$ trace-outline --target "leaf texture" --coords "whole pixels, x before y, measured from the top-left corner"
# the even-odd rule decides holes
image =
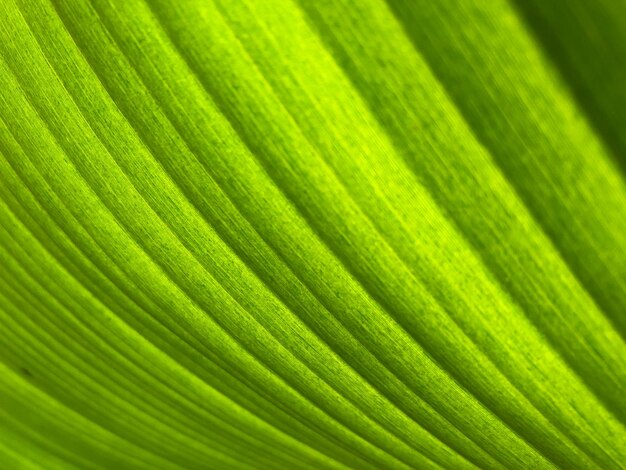
[[[451,468],[623,468],[626,464],[626,182],[620,165],[625,157],[623,81],[626,58],[626,3],[609,1],[393,0],[179,0],[5,0],[0,6],[0,462],[2,468],[251,468],[356,469]]]

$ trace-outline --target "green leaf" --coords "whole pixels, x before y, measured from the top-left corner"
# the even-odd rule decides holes
[[[626,51],[626,5],[623,1],[391,0],[148,0],[5,0],[0,6],[0,468],[264,468],[452,468],[626,468],[626,180],[623,172]]]

